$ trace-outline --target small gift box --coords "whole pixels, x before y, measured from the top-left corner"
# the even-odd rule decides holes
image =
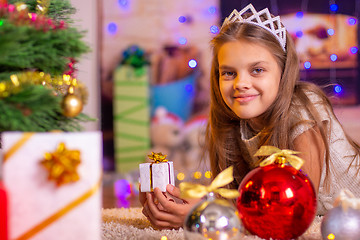
[[[153,153],[148,157],[155,162],[151,163],[145,163],[139,164],[140,176],[141,192],[152,192],[157,186],[162,192],[166,192],[166,188],[167,184],[175,185],[173,165],[173,162],[167,160],[165,155],[160,154],[162,153]]]
[[[52,133],[6,132],[2,134],[3,160],[3,175],[4,183],[8,191],[9,221],[9,239],[78,239],[97,240],[101,239],[101,185],[102,167],[101,163],[102,149],[101,132],[64,133]]]

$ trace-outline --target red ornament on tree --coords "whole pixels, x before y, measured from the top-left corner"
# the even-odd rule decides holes
[[[288,162],[297,164],[298,169],[302,166],[302,159],[292,155],[298,153],[288,150],[281,150],[274,147],[264,146],[254,155],[259,156],[273,154],[260,164],[261,167],[255,169],[248,173],[240,184],[239,189],[240,195],[237,200],[237,207],[244,226],[249,232],[265,239],[294,239],[303,234],[310,225],[315,217],[317,204],[316,197],[316,193],[313,185],[309,178],[300,171],[285,163]]]

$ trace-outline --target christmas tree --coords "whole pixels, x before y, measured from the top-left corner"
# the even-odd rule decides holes
[[[21,131],[42,132],[54,130],[73,131],[82,129],[80,123],[91,119],[81,112],[82,106],[86,103],[87,93],[85,86],[76,79],[76,70],[74,66],[81,55],[89,51],[89,47],[82,41],[85,32],[76,29],[70,16],[76,12],[68,0],[25,0],[21,2],[14,0],[0,0],[0,126],[0,131]]]

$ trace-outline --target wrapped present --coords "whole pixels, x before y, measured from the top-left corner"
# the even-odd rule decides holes
[[[113,106],[114,118],[114,135],[115,157],[116,168],[117,172],[124,173],[136,169],[139,163],[143,162],[145,154],[150,150],[150,138],[149,134],[150,114],[149,91],[149,66],[143,66],[140,68],[134,68],[133,66],[125,65],[121,65],[114,71],[114,102]]]
[[[8,191],[9,201],[9,239],[15,239],[82,239],[98,240],[101,236],[101,175],[102,138],[100,132],[67,133],[38,133],[4,132],[2,136],[3,158],[4,162],[3,169],[3,175],[4,183]]]
[[[162,153],[153,153],[148,157],[155,162],[151,163],[143,163],[139,165],[140,175],[141,192],[152,192],[157,186],[162,192],[166,192],[166,188],[167,184],[175,185],[173,165],[173,162],[167,160],[165,155],[160,154]]]

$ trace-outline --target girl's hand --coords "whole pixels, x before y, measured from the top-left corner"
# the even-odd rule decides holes
[[[145,192],[141,192],[141,184],[139,184],[139,200],[142,206],[144,206],[144,205],[146,201],[146,194]]]
[[[171,196],[166,197],[159,188],[154,188],[154,193],[146,193],[146,199],[143,205],[143,214],[148,218],[152,225],[160,229],[165,229],[178,228],[183,226],[185,218],[191,209],[201,199],[196,199],[188,200],[180,199],[180,190],[172,185],[168,184],[167,187],[167,193]],[[170,197],[174,197],[181,200],[180,201],[176,201]]]

